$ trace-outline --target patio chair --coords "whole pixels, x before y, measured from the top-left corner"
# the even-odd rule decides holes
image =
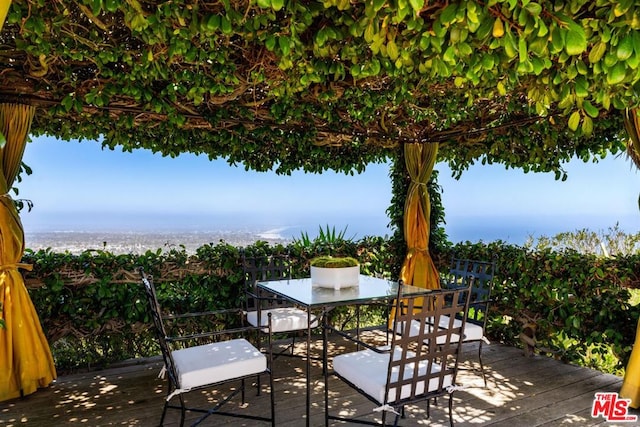
[[[453,427],[453,393],[456,389],[456,379],[461,342],[458,338],[462,333],[464,326],[464,319],[460,322],[450,321],[445,325],[441,318],[454,319],[457,312],[466,312],[469,302],[469,287],[461,287],[456,289],[427,291],[424,295],[404,297],[399,290],[395,303],[396,311],[393,330],[402,330],[403,334],[391,334],[391,345],[377,348],[361,342],[365,350],[338,355],[333,358],[333,374],[363,395],[376,405],[374,412],[381,412],[381,421],[330,413],[329,403],[330,377],[329,369],[325,373],[325,426],[330,419],[372,425],[387,425],[387,413],[395,413],[394,426],[398,423],[400,415],[405,416],[405,405],[426,402],[427,419],[430,415],[430,399],[449,394],[449,423]],[[409,333],[414,323],[426,325],[413,333]]]
[[[271,315],[272,334],[291,334],[291,344],[278,354],[286,354],[286,349],[291,348],[290,356],[294,356],[294,350],[296,333],[303,333],[307,331],[310,323],[311,328],[316,328],[319,324],[317,316],[310,314],[305,310],[296,307],[284,299],[272,294],[267,293],[256,286],[259,281],[283,280],[291,279],[291,268],[289,255],[279,254],[266,256],[248,256],[243,250],[242,259],[244,278],[245,304],[247,321],[253,326],[262,328],[266,333],[267,317]],[[261,347],[260,333],[258,334],[257,347]]]
[[[463,343],[478,342],[478,357],[485,388],[487,386],[487,382],[482,359],[482,346],[484,342],[488,342],[485,332],[488,317],[487,314],[491,299],[496,262],[481,261],[456,258],[452,257],[451,267],[445,281],[444,287],[455,287],[470,281],[471,289],[469,308],[466,315],[462,312],[456,314],[456,322],[465,321]]]
[[[180,426],[184,426],[186,411],[204,414],[191,425],[197,425],[210,415],[220,415],[269,422],[275,427],[273,378],[271,370],[272,363],[270,323],[267,319],[267,331],[269,339],[266,356],[244,338],[245,334],[256,333],[255,328],[242,326],[242,310],[221,310],[209,312],[165,315],[161,310],[152,278],[139,268],[164,363],[161,375],[167,375],[169,380],[166,399],[159,425],[163,425],[167,409],[179,409],[181,413]],[[239,412],[245,409],[245,379],[265,374],[269,376],[270,398],[270,416]],[[196,318],[205,322],[205,318],[213,324],[214,332],[205,332],[179,336],[169,336],[166,331],[171,322],[177,322],[180,327]],[[211,408],[188,407],[184,395],[190,392],[204,389],[212,389],[221,394]],[[222,407],[239,394],[243,405],[236,412],[222,411]],[[238,386],[222,389],[223,385],[235,381],[239,382]],[[169,402],[174,398],[179,399],[179,405]],[[228,328],[229,324],[238,326]]]

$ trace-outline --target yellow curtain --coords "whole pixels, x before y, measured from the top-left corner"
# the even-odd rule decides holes
[[[635,408],[640,408],[640,319],[637,326],[635,342],[633,348],[626,370],[622,386],[619,395],[624,398],[631,399],[630,407]],[[627,152],[636,166],[640,169],[640,122],[638,114],[638,109],[625,110],[624,117],[625,126],[629,136],[627,144]]]
[[[11,0],[0,0],[0,31],[2,30],[8,10],[11,4]]]
[[[404,215],[404,234],[408,250],[400,275],[402,280],[406,284],[432,289],[440,289],[439,275],[428,250],[430,231],[430,214],[431,208],[427,185],[435,164],[438,150],[438,144],[405,144],[404,149],[406,167],[411,180],[405,204]]]
[[[33,393],[40,387],[47,387],[56,377],[56,372],[49,346],[43,332],[36,312],[18,268],[31,268],[20,263],[24,249],[24,233],[18,213],[9,192],[18,172],[35,109],[30,106],[10,104],[0,104],[0,130],[6,139],[6,143],[0,149],[0,301],[4,325],[0,327],[0,401],[6,400]]]

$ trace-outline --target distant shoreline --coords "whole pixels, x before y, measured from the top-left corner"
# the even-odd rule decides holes
[[[31,232],[26,231],[25,236],[25,247],[34,251],[49,249],[58,252],[69,252],[75,255],[88,250],[101,250],[116,254],[141,254],[149,250],[155,251],[159,249],[167,250],[184,248],[187,253],[195,253],[198,248],[207,244],[215,245],[222,242],[238,247],[242,247],[253,244],[257,241],[266,241],[271,244],[286,244],[293,240],[273,233],[266,237],[254,232],[244,231],[202,232],[136,232],[65,231]]]

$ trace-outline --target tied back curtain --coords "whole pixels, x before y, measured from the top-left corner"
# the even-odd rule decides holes
[[[631,400],[630,405],[633,408],[640,408],[640,320],[639,320],[634,344],[630,358],[626,368],[623,383],[619,394],[622,397]],[[638,109],[631,109],[624,112],[624,122],[629,138],[627,142],[627,153],[636,166],[640,169],[640,120]],[[640,197],[639,199],[639,210],[640,208]]]
[[[29,106],[9,104],[0,104],[0,130],[6,139],[6,143],[0,150],[0,299],[2,318],[5,326],[0,326],[0,401],[6,400],[33,393],[40,387],[48,386],[56,377],[55,368],[49,346],[40,324],[37,314],[18,269],[31,267],[20,263],[24,249],[24,233],[18,213],[9,192],[18,173],[30,126],[35,110]]]
[[[405,204],[404,215],[404,234],[407,245],[407,254],[400,273],[402,281],[406,284],[432,289],[440,288],[438,272],[429,253],[430,221],[431,206],[427,186],[435,164],[438,150],[438,144],[405,144],[404,152],[407,171],[411,179]]]

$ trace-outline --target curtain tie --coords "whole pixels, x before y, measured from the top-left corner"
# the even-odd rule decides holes
[[[30,271],[32,271],[33,267],[33,265],[32,264],[22,263],[11,263],[13,264],[8,264],[0,265],[0,271],[4,271],[14,269],[22,269]]]
[[[421,182],[417,181],[416,181],[412,179],[411,182],[413,184],[421,186],[425,186],[428,184],[426,183]]]

